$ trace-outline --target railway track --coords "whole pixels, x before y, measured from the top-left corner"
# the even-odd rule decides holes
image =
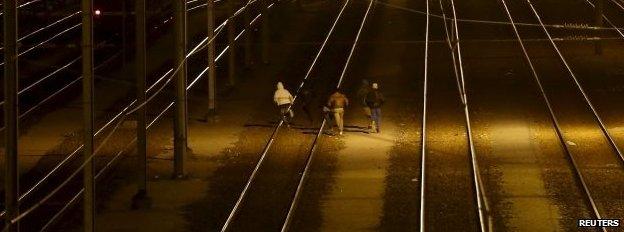
[[[607,128],[594,108],[578,81],[569,79],[574,73],[566,63],[558,46],[570,46],[561,42],[555,43],[547,32],[554,29],[545,26],[561,22],[553,21],[546,22],[527,20],[537,14],[528,4],[500,2],[498,7],[495,1],[475,6],[459,4],[457,17],[478,18],[476,8],[494,10],[499,7],[505,15],[493,14],[485,20],[503,22],[507,15],[507,27],[486,27],[476,28],[465,22],[458,22],[458,32],[469,30],[470,34],[451,33],[459,36],[455,42],[465,39],[486,38],[495,39],[501,36],[514,35],[519,43],[512,46],[495,45],[499,51],[524,54],[523,58],[501,58],[501,62],[484,66],[479,64],[479,57],[501,54],[494,49],[482,49],[487,45],[475,41],[464,43],[464,54],[471,58],[464,61],[468,90],[480,89],[481,93],[467,94],[472,99],[474,132],[480,135],[474,137],[476,147],[471,153],[481,154],[477,157],[482,164],[480,171],[486,174],[483,183],[483,194],[488,197],[491,208],[487,213],[492,219],[491,223],[481,221],[480,229],[484,231],[511,230],[515,228],[546,228],[555,224],[560,228],[575,229],[578,218],[605,218],[604,213],[610,214],[606,218],[621,217],[617,209],[608,206],[607,201],[619,205],[613,194],[619,190],[605,190],[598,177],[607,173],[619,176],[622,169],[618,162],[619,154],[615,140],[611,137]],[[586,136],[578,137],[579,118],[586,118],[583,127],[594,131],[592,136],[604,137],[606,143],[586,145],[587,149],[579,149],[574,141],[587,140]],[[508,20],[513,17],[525,23],[540,24],[540,28],[528,29]],[[548,211],[562,216],[550,218],[529,219],[542,211]],[[521,35],[531,39],[548,39],[540,43],[524,41]],[[544,53],[550,53],[555,62],[544,62]],[[522,224],[521,220],[538,220],[532,225]],[[555,83],[572,87],[565,90],[555,87]],[[580,103],[570,104],[571,99],[582,97]],[[542,108],[531,106],[529,102],[540,102]],[[567,205],[555,210],[549,205]],[[565,35],[566,31],[558,30],[557,36]],[[599,36],[604,36],[604,32],[595,32]],[[593,160],[586,159],[593,152]],[[566,78],[554,80],[552,76]],[[586,121],[593,118],[595,124]],[[529,209],[522,205],[533,205]],[[510,10],[506,4],[513,4]],[[615,29],[609,33],[618,33]],[[452,26],[455,21],[449,20]],[[534,57],[543,61],[537,62]],[[530,136],[539,133],[538,137]]]
[[[421,199],[421,223],[420,231],[452,231],[456,230],[471,231],[489,231],[491,225],[489,207],[482,183],[478,160],[480,153],[475,149],[473,128],[470,120],[472,101],[469,97],[471,90],[466,87],[470,85],[464,75],[464,66],[460,36],[460,30],[455,21],[457,17],[454,1],[432,1],[431,11],[454,20],[437,20],[431,25],[434,39],[444,38],[447,44],[431,44],[430,75],[436,78],[431,80],[429,95],[430,101],[425,102],[430,109],[431,119],[429,123],[423,123],[423,130],[430,131],[423,138],[421,170],[422,174],[421,188],[423,192]],[[454,142],[448,142],[450,137]]]
[[[43,162],[43,166],[49,166],[47,171],[35,170],[34,177],[26,178],[28,188],[20,197],[20,202],[23,209],[18,218],[13,219],[11,223],[20,223],[27,226],[22,226],[22,230],[29,231],[49,230],[70,209],[76,204],[82,193],[80,181],[74,178],[79,173],[83,166],[81,154],[82,145],[77,144],[77,148],[65,156],[59,158],[51,157]],[[96,159],[97,171],[96,179],[101,179],[128,150],[135,140],[127,138],[128,143],[116,152],[104,147],[111,140],[117,140],[123,137],[118,135],[111,139],[113,135],[120,133],[127,135],[120,127],[135,108],[136,99],[124,107],[113,117],[102,123],[95,136],[99,144],[96,152],[102,150],[107,153],[113,153],[111,158],[100,156],[91,158]],[[147,91],[148,94],[157,95],[170,82],[166,79],[172,74],[171,69],[151,84]],[[243,23],[244,29],[238,32],[235,42],[245,33],[245,29],[254,27],[261,18],[262,13],[258,13],[254,19],[250,22]],[[241,7],[236,14],[227,18],[216,30],[215,37],[219,36],[227,22],[245,10],[250,8],[249,4]],[[197,52],[205,49],[207,43],[213,43],[216,38],[209,38],[198,42],[196,47],[190,52],[189,57]],[[160,110],[150,122],[147,128],[151,127],[167,112],[171,105]],[[206,70],[198,72],[187,88],[189,90],[205,75]],[[226,46],[221,49],[220,55],[216,58],[218,62],[230,46]],[[74,83],[71,83],[46,99],[50,99]],[[265,5],[268,11],[274,4]],[[202,4],[192,7],[197,10]],[[251,4],[258,1],[250,1]],[[248,28],[245,23],[249,24]]]
[[[52,21],[39,24],[33,22],[28,25],[37,25],[38,27],[26,30],[18,40],[22,45],[18,54],[24,63],[32,63],[21,67],[29,67],[21,72],[20,86],[24,86],[19,90],[21,108],[23,112],[19,117],[22,118],[54,100],[59,100],[61,96],[70,97],[73,87],[81,77],[66,80],[61,78],[67,76],[73,76],[77,73],[76,69],[80,56],[77,50],[73,49],[72,45],[78,44],[80,22],[79,21],[80,11],[73,11],[68,8],[67,13]],[[100,73],[111,72],[111,64],[121,65],[124,51],[120,51],[121,44],[111,42],[122,40],[122,35],[117,32],[99,34],[95,53],[97,65],[96,72],[104,68],[110,69]],[[149,19],[150,23],[148,33],[155,37],[162,37],[162,31],[172,22],[167,14],[166,7],[156,7],[152,5],[152,8],[156,8]],[[193,12],[203,8],[207,4],[194,0],[187,2],[189,12]],[[99,18],[98,22],[99,26],[109,31],[117,26],[111,26],[115,20]],[[21,5],[20,9],[32,5],[41,1],[30,1]],[[109,80],[107,76],[98,76],[100,80]],[[167,20],[162,20],[156,16],[166,16]],[[1,101],[0,106],[4,105],[4,101]],[[55,54],[51,59],[49,54]],[[4,64],[0,62],[0,68]]]
[[[447,38],[451,54],[444,54],[440,49],[445,50],[438,44],[433,45],[433,55],[430,59],[447,68],[432,66],[431,75],[445,78],[433,83],[430,95],[433,119],[430,126],[431,135],[423,137],[431,140],[421,155],[423,161],[424,185],[427,191],[421,198],[421,205],[429,205],[421,210],[421,231],[441,231],[456,230],[505,231],[517,228],[528,228],[539,229],[514,220],[528,220],[540,211],[548,210],[549,205],[567,205],[556,212],[562,216],[554,218],[540,218],[543,228],[554,222],[559,228],[576,229],[576,219],[585,218],[603,219],[621,218],[622,214],[610,205],[619,205],[615,187],[605,191],[604,183],[612,183],[613,179],[603,182],[599,181],[606,173],[619,176],[622,169],[617,139],[612,137],[608,128],[582,87],[571,68],[582,64],[571,65],[567,64],[559,46],[571,46],[562,42],[555,42],[548,32],[555,29],[558,37],[567,36],[566,31],[549,27],[562,21],[545,22],[528,20],[525,12],[518,10],[520,3],[513,3],[517,14],[522,14],[519,26],[513,19],[505,0],[499,2],[502,10],[508,15],[507,22],[497,14],[491,18],[480,18],[473,13],[477,6],[460,5],[457,9],[458,14],[465,18],[496,22],[507,27],[493,28],[483,27],[479,29],[469,24],[470,20],[458,20],[452,1],[440,2],[441,12],[431,11],[447,20],[434,20],[434,28],[444,24],[447,36],[434,32],[434,36]],[[548,80],[545,87],[540,78],[548,79],[534,59],[544,59],[544,50],[535,49],[535,39],[540,39],[553,57],[562,62],[561,66],[549,64],[551,73],[553,68],[558,68],[575,78],[557,80],[558,83],[569,81],[576,84],[565,94],[579,95],[585,98],[585,104],[577,104],[575,111],[590,109],[583,112],[585,118],[595,119],[592,130],[599,129],[592,137],[602,135],[606,142],[584,151],[576,147],[575,130],[570,128],[570,121],[557,119],[572,115],[551,102],[550,98],[561,100],[562,90],[553,89],[552,80]],[[477,53],[478,48],[486,45],[475,40],[484,39],[494,43],[501,36],[510,34],[517,38],[517,44],[510,46],[495,45],[496,49],[524,54],[525,59],[504,57],[506,64],[484,66],[478,64],[480,57],[499,54],[486,48]],[[525,158],[525,162],[515,163],[519,158],[536,152],[533,142],[536,138],[524,137],[532,133],[544,133],[542,128],[528,129],[536,125],[523,125],[521,117],[537,119],[535,114],[542,114],[542,119],[556,136],[542,139],[555,146],[543,151],[556,158],[535,157]],[[614,30],[602,31],[591,31],[599,37],[617,36],[617,23],[608,23]],[[472,99],[473,110],[466,109],[465,123],[461,123],[457,109],[467,107],[467,97]],[[524,186],[528,181],[521,178],[545,179],[547,187]],[[469,40],[465,54],[469,59],[462,64],[460,41]],[[600,152],[600,158],[591,161],[586,158],[589,151]],[[504,106],[499,104],[517,105],[521,109],[500,111]],[[527,106],[527,102],[541,102],[543,109]],[[470,93],[470,89],[486,90],[496,94]],[[530,95],[529,100],[504,95]],[[459,92],[459,96],[451,97],[453,84]],[[506,89],[504,93],[485,86],[484,82],[499,89]],[[488,3],[480,8],[493,9],[495,5]],[[478,172],[488,173],[482,182]],[[513,78],[513,81],[496,79],[496,74],[502,78]],[[541,26],[531,29],[524,26],[528,24]],[[474,134],[470,132],[470,124],[475,124]],[[470,35],[462,36],[460,31],[469,31]],[[448,138],[457,138],[453,143],[447,143]],[[533,209],[520,206],[519,204],[532,205]],[[474,161],[484,162],[481,169]],[[535,10],[534,6],[525,5],[526,9]],[[466,179],[467,175],[475,176],[472,181]],[[469,130],[464,133],[453,126]],[[486,109],[490,109],[492,116],[483,116],[488,113]],[[611,231],[604,227],[598,227],[602,231]],[[472,114],[476,115],[474,120],[467,117]],[[468,142],[458,142],[467,137]],[[457,104],[458,100],[463,102],[461,107]],[[467,67],[464,78],[463,66]],[[533,176],[532,172],[543,173]],[[468,157],[454,154],[468,154]],[[607,46],[617,46],[607,42]],[[544,109],[549,115],[543,115]],[[523,32],[527,39],[522,39]],[[434,169],[427,169],[430,164]]]
[[[420,178],[413,181],[420,185],[420,209],[418,222],[421,231],[512,231],[518,228],[540,230],[550,225],[562,230],[574,229],[578,218],[622,218],[624,167],[617,136],[612,131],[615,116],[604,109],[615,94],[600,96],[599,104],[593,105],[597,93],[584,91],[585,84],[600,85],[589,80],[588,68],[579,60],[571,59],[572,53],[592,51],[594,44],[587,45],[587,41],[555,42],[552,35],[567,36],[566,32],[547,25],[561,25],[557,16],[542,14],[543,8],[553,7],[544,3],[497,1],[485,1],[476,6],[450,0],[426,2],[423,75]],[[285,129],[283,120],[276,124],[239,196],[221,227],[221,231],[240,231],[258,229],[292,231],[299,216],[297,210],[302,201],[324,130],[328,126],[325,119],[310,127],[303,126],[300,115],[291,129]],[[296,87],[294,107],[298,107],[297,99],[301,90],[311,87],[317,102],[323,102],[335,86],[341,87],[345,80],[360,80],[347,74],[374,3],[345,0],[303,79],[299,82],[288,80],[286,86]],[[59,210],[64,211],[74,204],[81,194],[80,184],[68,181],[69,194],[63,198],[46,205],[51,207],[35,218],[44,218]],[[136,107],[133,101],[103,127],[113,132]],[[155,97],[168,85],[172,72],[178,71],[175,65],[149,87]],[[472,21],[458,20],[463,15],[476,19],[483,9],[499,11],[486,21],[503,23],[476,25]],[[618,20],[611,20],[604,15],[614,30],[595,32],[599,36],[619,36]],[[501,58],[496,62],[484,64],[481,59],[496,57],[506,52],[521,55]],[[153,120],[150,126],[159,120],[174,103],[169,103]],[[103,162],[100,170],[106,170],[122,153],[124,149],[111,160]],[[43,204],[35,200],[26,204],[29,212]],[[194,86],[207,70],[202,69],[186,90]],[[517,43],[498,43],[501,37],[515,38]],[[602,46],[621,49],[621,45],[606,41]],[[217,59],[221,58],[230,47],[224,44]],[[60,176],[73,176],[73,171],[67,170],[56,174]],[[71,163],[70,167],[80,166],[80,162],[62,161]],[[48,199],[47,192],[34,197]],[[515,23],[521,17],[524,24]],[[432,44],[431,40],[446,42]],[[53,182],[64,182],[64,177]],[[601,231],[612,231],[602,226]],[[589,1],[588,8],[595,6]],[[242,30],[235,39],[241,38]]]
[[[500,194],[513,186],[501,186],[499,182],[503,175],[515,175],[515,166],[506,164],[505,156],[501,158],[494,155],[508,153],[515,154],[530,153],[525,146],[533,146],[521,143],[515,147],[511,145],[511,149],[520,149],[519,153],[515,153],[508,150],[512,141],[498,141],[491,145],[482,145],[489,139],[482,136],[482,130],[497,136],[496,132],[484,125],[483,116],[479,115],[476,119],[470,119],[470,114],[481,114],[484,104],[509,104],[506,100],[515,98],[510,98],[500,101],[485,100],[480,96],[476,98],[478,102],[472,104],[480,106],[475,110],[468,109],[468,98],[472,95],[469,90],[472,85],[471,77],[476,75],[474,66],[481,67],[474,63],[473,59],[477,59],[482,55],[474,53],[475,45],[470,43],[468,51],[471,60],[462,62],[461,47],[460,42],[463,38],[474,39],[475,33],[467,36],[460,35],[462,23],[457,18],[465,8],[464,4],[456,11],[454,3],[440,3],[440,14],[444,18],[448,17],[456,20],[440,20],[434,23],[438,28],[437,36],[446,37],[448,48],[445,43],[438,47],[434,47],[432,60],[439,62],[432,69],[433,75],[445,76],[446,80],[437,80],[430,94],[436,97],[431,97],[432,104],[438,107],[437,112],[431,113],[436,116],[433,121],[431,140],[425,140],[425,143],[431,143],[432,147],[423,147],[422,157],[429,156],[433,158],[423,158],[423,167],[430,165],[436,168],[432,171],[425,168],[421,168],[425,180],[423,197],[421,201],[423,205],[432,205],[427,207],[423,207],[421,213],[421,231],[441,231],[457,229],[480,231],[510,230],[516,226],[506,215],[518,214],[519,217],[527,217],[543,208],[560,201],[573,201],[573,203],[567,202],[568,206],[578,210],[575,216],[570,216],[568,212],[560,212],[562,218],[541,218],[549,223],[556,221],[563,228],[576,227],[576,218],[590,217],[601,218],[596,205],[579,167],[570,152],[569,141],[564,139],[550,102],[546,97],[533,97],[518,104],[525,110],[528,102],[534,101],[543,103],[549,109],[550,119],[545,118],[545,122],[551,122],[550,127],[556,129],[559,145],[568,156],[554,158],[557,168],[569,169],[565,180],[558,180],[557,186],[563,186],[571,181],[576,184],[572,189],[564,190],[574,194],[564,200],[556,199],[559,193],[547,192],[553,189],[544,190],[539,188],[534,191],[546,191],[528,199],[538,202],[534,209],[503,206],[507,204],[520,204],[527,201],[520,199],[522,191],[513,194],[521,194],[517,196]],[[509,65],[500,65],[507,71],[512,71],[507,75],[520,76],[527,79],[510,83],[500,82],[496,85],[505,89],[515,85],[521,85],[523,90],[513,91],[513,95],[536,93],[534,88],[540,87],[537,91],[542,94],[546,92],[539,82],[539,77],[530,61],[530,56],[526,54],[528,64],[523,62],[522,58],[509,58]],[[303,158],[298,157],[298,162],[306,161],[301,173],[303,178],[299,179],[299,184],[293,194],[295,200],[291,202],[282,231],[289,230],[297,203],[301,198],[301,192],[309,172],[310,165],[313,161],[313,155],[318,146],[316,142],[320,136],[320,132],[312,141],[310,156]],[[277,207],[278,213],[271,213],[269,217],[249,216],[247,220],[241,219],[241,224],[231,227],[237,229],[253,228],[260,226],[277,225],[277,220],[284,211],[283,207]],[[247,215],[276,205],[265,202],[261,203],[250,203]],[[549,158],[539,158],[523,166],[529,171],[543,169],[548,170],[539,163]],[[276,178],[275,173],[278,169],[270,167],[263,174],[269,176],[259,182],[267,186],[271,178]],[[500,23],[507,27],[507,35],[518,33],[515,22]],[[505,49],[511,49],[517,52],[526,52],[522,42]],[[444,139],[454,137],[449,134],[465,134],[449,145]],[[276,193],[261,187],[252,186],[250,192],[269,192]],[[497,30],[486,28],[480,36],[485,35],[495,38],[498,36],[490,33]],[[501,133],[513,132],[516,128],[502,128]],[[465,156],[443,157],[449,153],[465,154]],[[541,111],[543,120],[543,108],[529,107],[530,111]],[[503,117],[513,118],[519,121],[524,121],[513,115],[507,115]],[[449,123],[460,128],[449,130]],[[552,38],[542,38],[541,42],[550,42]],[[497,143],[502,143],[506,148],[497,148]],[[261,195],[251,198],[261,202]],[[281,180],[280,186],[289,181],[295,180]],[[488,173],[486,178],[481,177],[481,172]],[[485,162],[485,167],[479,167],[479,162]],[[281,195],[291,190],[283,190],[277,195]],[[473,123],[477,125],[475,131],[471,129]],[[452,166],[452,171],[448,172],[449,162]],[[457,181],[461,183],[448,184],[449,181]],[[451,194],[447,197],[432,196],[439,195]],[[530,138],[520,137],[521,140],[533,140]],[[269,224],[253,223],[258,220]],[[455,191],[445,193],[441,191],[449,191],[449,187]],[[532,27],[542,23],[532,22]],[[269,165],[276,165],[280,162],[274,161]],[[497,22],[502,22],[503,18],[496,18]],[[442,129],[439,131],[433,130],[436,126]],[[239,203],[246,201],[243,195]],[[429,138],[423,130],[424,139]],[[432,155],[425,151],[433,153],[441,153],[437,155]],[[240,217],[233,213],[231,218]],[[462,70],[465,66],[469,67],[467,71]],[[521,136],[525,132],[518,129]],[[519,179],[510,179],[509,181],[519,181]],[[456,221],[459,223],[448,223],[448,221]],[[228,223],[223,230],[229,229]],[[551,26],[560,22],[551,22]],[[437,172],[437,168],[446,170]],[[618,158],[617,152],[613,158]],[[566,172],[564,169],[556,172]],[[448,67],[455,67],[449,71]],[[518,111],[511,111],[520,115]],[[488,199],[491,194],[493,200]],[[542,178],[541,175],[533,178]],[[455,89],[449,88],[456,85]],[[534,117],[531,112],[529,117]],[[497,162],[504,163],[500,166]],[[542,28],[548,28],[545,24]],[[254,183],[253,179],[248,183]],[[446,65],[437,66],[441,63]],[[546,181],[556,181],[551,179]],[[461,215],[456,214],[461,211]],[[466,142],[457,142],[462,140]]]
[[[280,121],[274,129],[250,177],[220,231],[232,231],[249,230],[255,228],[262,228],[266,230],[274,230],[289,231],[300,196],[303,189],[322,134],[326,133],[327,123],[324,118],[318,127],[314,126],[312,130],[303,133],[297,129],[280,130],[284,122]],[[350,62],[372,6],[372,1],[363,7],[360,2],[348,1],[344,2],[306,74],[296,91],[294,105],[297,106],[297,96],[303,88],[310,88],[311,82],[314,82],[313,94],[320,102],[324,102],[323,96],[329,96],[335,86],[340,87],[344,80]],[[350,47],[333,41],[354,40]],[[313,79],[309,77],[318,77]]]

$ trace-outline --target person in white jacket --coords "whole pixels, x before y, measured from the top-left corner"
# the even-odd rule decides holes
[[[274,94],[274,101],[280,109],[281,117],[283,117],[286,123],[289,123],[290,119],[294,118],[294,113],[290,108],[294,100],[293,96],[291,94],[288,90],[284,88],[283,84],[280,82],[277,83],[277,88]],[[285,117],[288,115],[290,117]]]

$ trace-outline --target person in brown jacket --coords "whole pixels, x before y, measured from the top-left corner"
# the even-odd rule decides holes
[[[335,120],[337,127],[338,125],[340,135],[344,134],[343,133],[344,125],[343,118],[344,120],[344,109],[349,105],[349,101],[345,95],[341,93],[339,88],[337,88],[332,95],[330,95],[329,99],[327,103],[327,104],[334,116],[334,120]]]

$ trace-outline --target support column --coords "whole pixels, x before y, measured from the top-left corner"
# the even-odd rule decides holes
[[[208,114],[205,119],[208,120],[208,116],[215,114],[216,106],[216,80],[215,51],[215,43],[213,40],[208,46],[208,84],[207,88],[208,92]],[[214,0],[207,0],[207,36],[211,41],[214,35],[215,23]]]
[[[135,37],[136,85],[137,105],[142,106],[136,112],[137,160],[138,177],[137,182],[137,192],[133,198],[132,204],[132,208],[136,209],[143,208],[149,208],[151,202],[148,196],[147,187],[147,157],[146,106],[143,106],[146,101],[146,81],[147,71],[146,67],[147,53],[146,44],[147,40],[146,35],[146,0],[135,0]]]
[[[228,23],[227,34],[227,39],[229,47],[228,66],[228,83],[229,87],[234,86],[236,78],[236,49],[235,36],[236,23],[235,18],[237,17],[232,17]],[[237,0],[228,0],[228,12],[233,14]]]
[[[244,58],[245,68],[250,68],[253,62],[252,59],[252,41],[253,37],[252,28],[249,24],[251,21],[251,6],[248,6],[244,13],[244,20],[243,20],[245,31],[244,53]]]
[[[13,0],[4,0],[4,20],[3,24],[4,30],[4,60],[5,64],[4,71],[4,98],[5,102],[4,111],[4,117],[5,135],[4,139],[5,145],[5,199],[6,219],[15,219],[19,214],[19,204],[18,200],[19,196],[18,143],[18,64],[17,41],[17,1]],[[8,231],[14,232],[19,231],[19,224],[13,224],[8,226]]]
[[[186,62],[185,58],[186,52],[186,0],[175,0],[174,8],[175,12],[174,21],[175,50],[174,69],[180,68],[175,73],[175,85],[174,89],[175,93],[174,131],[174,178],[181,178],[185,176],[184,163],[187,154],[187,100],[186,87],[187,83],[186,76]]]
[[[604,0],[596,0],[595,3],[595,26],[598,27],[603,27],[604,23],[603,17],[604,11]],[[599,41],[595,41],[595,54],[600,55],[602,54],[602,46],[601,41],[597,40]]]
[[[267,0],[260,0],[262,4],[262,11],[265,14],[262,20],[261,33],[261,37],[262,43],[261,50],[262,62],[265,64],[269,64],[270,60],[269,61],[270,52],[269,48],[270,44],[270,31],[269,20],[270,18],[267,12],[268,3]]]
[[[93,64],[93,4],[92,0],[82,0],[82,72],[83,78],[82,82],[83,90],[83,116],[84,138],[83,157],[86,164],[83,170],[83,182],[85,190],[83,196],[83,219],[84,223],[83,228],[85,232],[93,232],[95,227],[94,212],[95,201],[94,164],[93,159],[94,145],[94,141],[93,137],[94,133],[93,123],[94,119],[93,113],[94,109],[93,102],[94,99],[93,94],[94,86],[93,79],[94,75]]]

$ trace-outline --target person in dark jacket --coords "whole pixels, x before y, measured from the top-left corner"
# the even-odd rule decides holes
[[[328,106],[323,106],[321,110],[323,116],[326,121],[326,125],[328,125],[326,128],[325,126],[324,133],[326,134],[333,135],[332,130],[332,126],[335,122],[334,121],[333,114]],[[329,130],[328,128],[329,127]]]
[[[306,114],[310,123],[313,124],[314,121],[312,113],[313,103],[313,95],[312,97],[313,91],[313,86],[310,85],[309,87],[305,87],[301,92],[300,96],[301,100],[301,104],[303,112]]]
[[[368,80],[364,79],[365,80],[362,80],[361,84],[358,90],[357,91],[357,97],[359,105],[361,106],[365,115],[370,122],[371,119],[371,111],[367,104],[366,103],[366,98],[368,94],[371,90],[371,88],[370,84]]]
[[[367,95],[366,99],[366,103],[371,110],[371,129],[373,133],[380,133],[381,115],[381,108],[385,101],[385,100],[382,94],[379,90],[379,87],[377,83],[373,83],[371,90]]]

